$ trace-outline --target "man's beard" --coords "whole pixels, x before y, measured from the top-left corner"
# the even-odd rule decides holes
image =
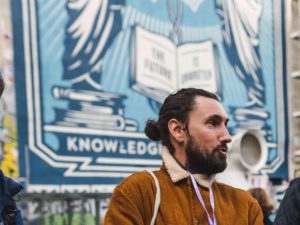
[[[194,138],[190,135],[189,134],[189,138],[185,151],[186,151],[187,161],[187,169],[192,173],[196,173],[205,174],[210,176],[210,175],[222,172],[226,169],[227,165],[226,158],[226,156],[225,156],[219,152],[218,148],[222,146],[223,148],[225,144],[214,148],[212,152],[209,152],[205,147],[200,145],[196,143],[195,142]]]

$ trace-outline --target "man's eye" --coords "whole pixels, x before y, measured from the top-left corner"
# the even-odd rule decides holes
[[[213,126],[217,126],[219,123],[219,121],[215,119],[211,119],[213,120],[209,120],[208,123]]]

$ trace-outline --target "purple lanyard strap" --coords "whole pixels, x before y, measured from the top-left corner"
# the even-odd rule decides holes
[[[198,198],[198,199],[205,211],[208,219],[209,225],[217,225],[217,223],[215,215],[215,211],[214,198],[212,190],[212,186],[210,178],[209,180],[209,190],[210,202],[212,209],[213,214],[213,218],[211,218],[208,212],[206,207],[202,196],[200,192],[195,179],[191,173],[190,175],[194,189]]]

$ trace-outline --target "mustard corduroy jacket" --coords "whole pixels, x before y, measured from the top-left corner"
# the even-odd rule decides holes
[[[170,154],[167,149],[163,149],[162,155],[164,163],[160,170],[154,172],[159,182],[161,193],[161,200],[155,224],[158,225],[188,225],[195,224],[208,225],[208,218],[203,208],[198,199],[194,189],[188,172],[183,169]],[[156,192],[156,188],[154,180],[150,174],[146,171],[131,175],[115,188],[104,221],[104,225],[149,225],[153,215]],[[248,192],[214,181],[212,185],[214,200],[217,225],[263,225],[263,216],[259,204]],[[204,199],[208,211],[212,217],[213,214],[209,198],[208,178],[203,175],[194,175],[200,191]]]

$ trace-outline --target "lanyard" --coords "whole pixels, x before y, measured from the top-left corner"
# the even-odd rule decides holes
[[[213,214],[213,220],[210,216],[205,205],[203,198],[196,183],[195,179],[191,173],[190,175],[194,189],[199,200],[206,213],[208,219],[209,225],[217,225],[217,223],[215,215],[215,209],[213,193],[212,191],[210,179],[209,182],[209,189],[210,203],[212,208]]]

